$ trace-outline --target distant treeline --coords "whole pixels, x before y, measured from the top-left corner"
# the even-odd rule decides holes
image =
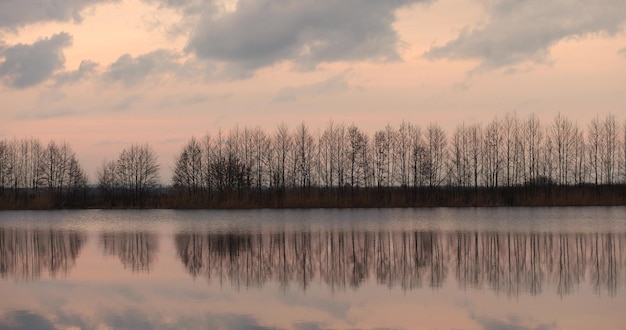
[[[440,206],[543,205],[626,205],[626,121],[619,125],[614,115],[594,119],[583,128],[559,113],[550,123],[543,124],[533,115],[520,120],[514,112],[485,124],[461,124],[449,135],[438,124],[430,124],[424,128],[405,121],[395,128],[389,125],[371,135],[355,126],[331,122],[323,129],[313,131],[304,122],[293,129],[283,124],[269,133],[260,128],[234,128],[227,132],[220,131],[200,137],[192,137],[181,149],[174,162],[172,186],[165,188],[158,186],[160,165],[150,144],[134,144],[123,150],[116,160],[103,161],[91,186],[69,145],[51,142],[45,147],[36,139],[0,141],[0,208],[107,207],[158,207],[179,208],[232,207],[383,207]]]

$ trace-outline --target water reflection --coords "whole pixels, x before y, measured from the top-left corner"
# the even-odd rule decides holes
[[[73,230],[69,231],[49,229],[36,229],[8,228],[0,228],[0,277],[5,278],[34,280],[40,278],[42,273],[46,272],[53,277],[59,274],[66,276],[75,265],[78,256],[86,241],[86,234]]]
[[[596,292],[606,291],[611,294],[615,294],[620,281],[626,273],[626,254],[622,253],[626,239],[626,234],[599,233],[588,234],[520,233],[511,234],[493,233],[464,233],[452,235],[450,245],[456,249],[456,276],[460,284],[480,287],[487,285],[497,291],[503,291],[515,295],[521,292],[539,293],[546,287],[555,287],[560,296],[570,293],[587,279]]]
[[[344,232],[318,231],[314,232],[285,232],[264,234],[240,233],[178,233],[175,237],[177,252],[188,273],[194,277],[204,277],[210,280],[227,281],[237,287],[260,286],[270,281],[277,281],[285,286],[294,282],[304,289],[313,281],[321,281],[332,287],[358,287],[367,280],[374,279],[380,284],[390,286],[399,285],[406,290],[425,286],[438,287],[452,275],[461,288],[488,288],[500,293],[516,296],[524,292],[539,294],[542,290],[555,288],[559,295],[566,295],[576,290],[582,282],[588,281],[598,293],[615,294],[626,273],[626,234],[602,233],[586,234],[542,233],[458,232],[445,233],[430,231],[392,232],[342,231]]]
[[[105,232],[101,234],[100,240],[102,249],[105,255],[110,256],[118,256],[125,269],[129,269],[133,272],[149,272],[155,261],[158,251],[158,238],[156,234],[149,232],[143,232],[138,231],[134,232]]]

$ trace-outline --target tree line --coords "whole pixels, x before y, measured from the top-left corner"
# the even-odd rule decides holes
[[[247,199],[265,206],[398,206],[522,204],[539,205],[566,195],[562,204],[574,204],[608,199],[613,203],[624,203],[623,186],[626,182],[626,121],[619,125],[614,115],[594,118],[584,129],[559,113],[550,123],[542,124],[534,114],[522,119],[514,113],[508,113],[502,118],[497,117],[485,124],[459,124],[449,135],[438,124],[432,123],[423,128],[405,121],[396,127],[388,125],[370,135],[356,126],[330,122],[325,128],[315,131],[303,123],[292,129],[282,123],[269,133],[259,128],[234,128],[227,132],[220,131],[189,140],[176,157],[172,182],[178,192],[175,204],[200,205],[222,205]],[[622,187],[618,189],[591,190],[589,186]]]
[[[134,144],[124,149],[116,160],[105,160],[98,169],[93,184],[99,186],[96,192],[86,189],[88,181],[69,145],[52,141],[45,147],[36,139],[0,140],[0,196],[11,196],[14,204],[18,197],[43,200],[56,205],[96,204],[100,206],[228,207],[351,206],[394,206],[512,204],[542,204],[542,200],[554,198],[554,191],[568,196],[566,204],[594,198],[611,204],[624,203],[623,187],[626,183],[626,120],[620,125],[614,115],[597,116],[583,128],[559,113],[549,123],[541,123],[534,114],[521,119],[513,112],[502,117],[497,117],[487,123],[460,124],[449,134],[435,122],[423,127],[405,121],[396,127],[389,125],[370,134],[354,125],[330,122],[323,129],[313,130],[303,123],[292,129],[283,123],[270,133],[258,127],[237,127],[190,138],[175,157],[171,187],[157,190],[160,165],[150,144]],[[605,187],[591,197],[589,187]]]
[[[54,205],[60,207],[68,206],[82,199],[87,183],[87,176],[82,168],[69,144],[52,141],[45,145],[35,138],[26,139],[0,140],[0,206],[8,207],[17,206],[38,205],[42,207],[50,207]]]

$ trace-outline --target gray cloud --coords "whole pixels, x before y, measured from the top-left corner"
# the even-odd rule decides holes
[[[92,145],[97,147],[104,146],[120,146],[124,145],[124,146],[129,144],[133,142],[127,141],[123,141],[115,140],[117,141],[109,140],[101,140],[103,141],[99,141]]]
[[[0,329],[55,329],[54,325],[47,319],[41,315],[29,311],[23,310],[17,310],[19,311],[9,312],[3,315],[0,319]]]
[[[43,120],[68,117],[73,116],[78,114],[75,110],[68,108],[62,108],[55,110],[43,110],[37,109],[27,113],[23,113],[15,117],[15,119],[23,121],[32,121]]]
[[[57,85],[62,85],[70,83],[74,83],[79,81],[85,78],[94,73],[99,64],[92,61],[87,60],[83,60],[80,64],[78,69],[74,71],[63,72],[56,75],[55,77]]]
[[[213,16],[226,10],[215,0],[143,0],[145,3],[158,6],[159,9],[171,9],[179,12],[182,17],[178,22],[173,23],[164,21],[158,17],[152,17],[146,22],[151,29],[161,28],[171,37],[187,37],[197,24],[201,16],[205,15]]]
[[[295,87],[287,87],[279,90],[272,100],[272,103],[279,103],[296,101],[299,97],[309,95],[320,95],[337,93],[349,90],[351,87],[345,77],[345,74],[340,74],[323,81],[311,84],[308,84]]]
[[[138,95],[131,95],[126,97],[120,101],[112,105],[109,109],[118,112],[122,112],[130,110],[136,103],[142,100],[142,97]]]
[[[213,0],[142,0],[149,4],[155,4],[163,8],[171,8],[181,10],[184,14],[189,15],[198,15],[201,13],[209,11],[212,13],[216,12],[218,9],[217,3]]]
[[[42,105],[48,105],[48,106],[52,103],[60,101],[66,98],[67,96],[65,93],[58,89],[43,89],[39,94],[38,99],[38,103]]]
[[[540,323],[528,317],[520,317],[513,315],[511,315],[502,320],[480,315],[476,315],[473,311],[470,310],[470,316],[473,320],[482,325],[484,330],[531,330],[529,329],[538,330],[549,330],[558,329],[559,327],[556,322],[550,323]]]
[[[618,55],[620,55],[626,57],[626,47],[624,48],[623,48],[618,51]]]
[[[162,98],[156,101],[154,107],[159,108],[165,109],[178,108],[182,107],[191,106],[204,103],[210,100],[220,99],[224,99],[228,98],[228,95],[202,94],[194,94],[190,95],[186,95],[182,96],[174,95],[169,95]]]
[[[202,16],[188,43],[187,50],[196,54],[199,58],[217,61],[225,64],[227,74],[236,77],[247,77],[253,74],[255,70],[284,61],[293,61],[298,68],[311,69],[322,63],[341,61],[366,60],[371,61],[395,61],[400,59],[397,49],[400,40],[392,25],[395,20],[395,11],[401,7],[420,2],[425,3],[431,0],[400,0],[390,1],[368,0],[340,0],[328,1],[306,0],[295,1],[281,0],[241,0],[234,11],[215,15],[210,12]]]
[[[9,329],[38,329],[77,328],[94,328],[99,324],[104,324],[109,327],[117,329],[224,329],[247,330],[275,330],[275,327],[261,325],[255,318],[245,315],[224,313],[220,314],[209,313],[205,315],[185,316],[167,322],[159,315],[147,313],[136,309],[128,309],[121,312],[108,311],[100,311],[96,317],[92,319],[78,314],[69,314],[59,310],[54,311],[55,317],[53,322],[41,314],[25,310],[21,310],[0,314],[0,330]],[[316,328],[303,328],[307,330]]]
[[[81,12],[89,6],[99,3],[118,1],[118,0],[39,0],[35,1],[13,0],[2,0],[0,3],[0,28],[5,28],[12,29],[33,23],[49,21],[68,21],[72,20],[79,23],[82,19]]]
[[[105,80],[111,82],[120,82],[127,86],[132,86],[142,82],[145,78],[169,72],[176,72],[182,70],[182,66],[178,62],[178,55],[171,51],[162,49],[159,49],[152,52],[134,57],[128,54],[122,55],[117,61],[110,65],[104,75]]]
[[[271,330],[277,328],[263,326],[259,324],[257,320],[250,316],[235,314],[210,314],[191,317],[183,317],[167,324],[161,319],[137,310],[130,309],[121,314],[117,313],[105,312],[102,318],[105,324],[113,328],[126,329],[153,329],[157,328],[172,329],[224,329],[247,330]]]
[[[8,85],[18,88],[23,88],[35,85],[48,79],[58,70],[64,68],[65,58],[61,50],[71,45],[72,38],[68,33],[62,32],[47,38],[41,39],[32,44],[17,44],[0,50],[0,59],[4,58],[0,65],[0,76]]]
[[[490,18],[484,26],[464,28],[455,39],[442,46],[434,46],[424,54],[426,58],[433,59],[445,58],[452,59],[479,59],[481,63],[478,69],[496,69],[509,67],[528,62],[536,64],[549,61],[550,48],[560,41],[569,38],[582,37],[600,33],[614,35],[622,30],[626,21],[626,2],[622,0],[603,0],[591,1],[583,0],[561,1],[526,0],[495,0],[489,2],[488,13]]]

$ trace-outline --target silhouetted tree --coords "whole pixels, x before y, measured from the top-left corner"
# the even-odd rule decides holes
[[[133,143],[130,147],[126,148],[121,152],[116,164],[116,174],[120,187],[125,195],[130,198],[131,204],[143,204],[147,196],[156,185],[159,177],[159,166],[156,155],[152,148],[147,144],[142,145]]]
[[[116,171],[117,163],[113,160],[109,161],[103,160],[101,164],[97,170],[98,187],[103,198],[111,206],[115,206],[115,199],[117,191],[119,187],[119,181],[116,176]]]

